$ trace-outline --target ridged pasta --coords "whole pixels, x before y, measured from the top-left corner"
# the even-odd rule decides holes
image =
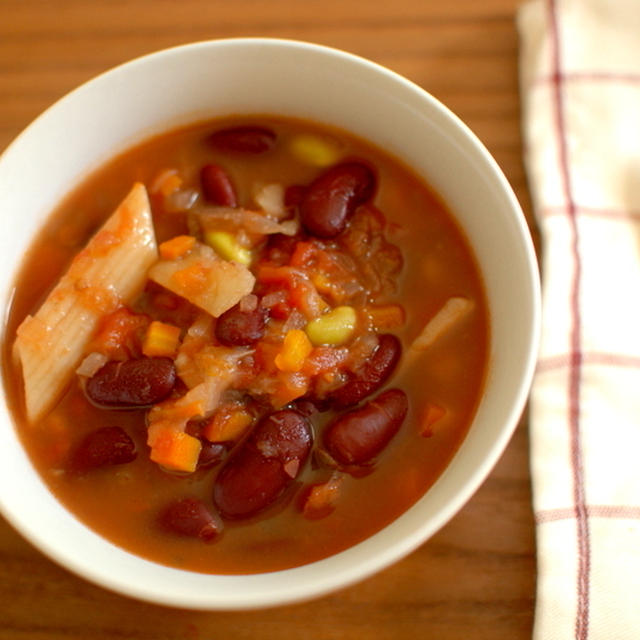
[[[134,297],[143,287],[149,267],[157,260],[157,249],[148,197],[144,185],[137,182],[116,210],[76,257],[35,315],[27,317],[18,328],[13,350],[14,355],[20,362],[22,370],[27,418],[32,422],[37,420],[53,407],[70,380],[101,317]]]

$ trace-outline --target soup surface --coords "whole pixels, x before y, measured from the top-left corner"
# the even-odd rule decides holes
[[[204,573],[253,573],[293,567],[332,555],[370,536],[408,509],[438,479],[464,437],[481,396],[488,358],[488,315],[480,274],[464,237],[440,199],[400,162],[345,132],[291,119],[234,117],[205,123],[159,136],[121,155],[90,177],[57,208],[29,251],[18,278],[2,351],[5,384],[23,444],[50,490],[81,521],[122,548],[160,563]],[[96,284],[104,274],[113,274],[113,282]],[[143,217],[147,196],[152,217]]]

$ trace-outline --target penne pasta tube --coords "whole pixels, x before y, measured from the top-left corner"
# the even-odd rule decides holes
[[[22,369],[26,410],[29,421],[36,421],[52,408],[68,384],[101,317],[134,297],[143,288],[149,267],[157,260],[157,250],[148,197],[144,185],[137,183],[102,227],[89,241],[84,249],[75,257],[70,266],[34,316],[28,316],[19,327],[13,349],[14,357],[19,360]]]

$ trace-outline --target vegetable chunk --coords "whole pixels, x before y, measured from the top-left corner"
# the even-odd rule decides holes
[[[161,260],[150,269],[149,276],[152,280],[184,298],[216,318],[232,307],[252,291],[256,279],[244,265],[221,259],[213,249],[197,241],[190,252],[175,259]]]
[[[18,329],[12,353],[22,367],[27,417],[32,422],[36,421],[52,408],[70,380],[98,324],[99,319],[135,297],[143,287],[149,267],[157,260],[157,249],[149,202],[145,187],[137,182],[130,192],[103,226],[74,259],[70,266],[34,316],[27,316]]]

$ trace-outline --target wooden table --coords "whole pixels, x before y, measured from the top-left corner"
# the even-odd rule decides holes
[[[4,148],[36,115],[69,90],[110,67],[153,50],[197,40],[245,35],[296,38],[338,47],[369,58],[399,72],[433,93],[468,123],[498,160],[529,217],[530,208],[522,161],[517,70],[518,41],[514,18],[518,0],[322,0],[0,0],[0,149]],[[441,531],[409,557],[364,582],[311,603],[246,613],[206,613],[162,608],[130,600],[87,583],[48,561],[0,519],[0,639],[93,640],[120,638],[143,640],[203,640],[211,638],[278,638],[350,640],[408,638],[517,640],[531,637],[535,587],[535,554],[526,423],[524,419],[498,466],[467,506]]]

